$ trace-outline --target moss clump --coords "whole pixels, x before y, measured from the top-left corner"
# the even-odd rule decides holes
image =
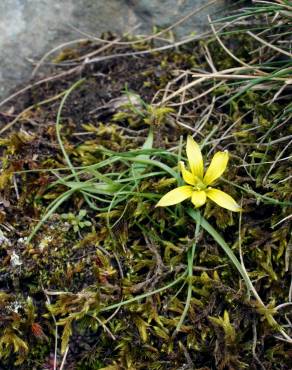
[[[84,82],[67,97],[62,110],[58,127],[55,123],[60,103],[54,96],[67,90],[76,81],[75,77],[63,78],[35,90],[23,98],[31,108],[17,120],[21,130],[14,126],[1,141],[0,208],[0,366],[9,369],[42,369],[60,365],[65,355],[67,369],[180,369],[184,368],[231,369],[257,368],[289,369],[289,344],[279,339],[271,317],[289,331],[289,305],[281,305],[289,296],[290,243],[289,214],[291,207],[291,191],[288,179],[290,168],[285,156],[289,129],[284,123],[283,112],[286,108],[286,99],[267,103],[274,95],[273,89],[264,92],[248,89],[237,96],[237,86],[226,81],[207,94],[203,94],[214,82],[183,89],[194,80],[186,72],[184,80],[178,78],[178,71],[209,69],[203,50],[212,50],[216,67],[220,70],[237,66],[212,39],[204,43],[191,43],[175,50],[135,56],[135,64],[131,58],[112,59],[82,71]],[[212,237],[205,231],[195,237],[196,226],[184,207],[157,209],[155,205],[162,194],[177,185],[177,162],[184,154],[180,137],[191,133],[195,134],[207,153],[228,148],[231,155],[231,167],[219,187],[242,201],[244,212],[241,219],[209,202],[201,213],[221,234],[236,255],[240,253],[257,292],[266,306],[249,297],[240,275]],[[184,311],[189,283],[186,274],[190,249],[196,239],[197,244],[192,268],[190,305],[179,331],[176,330]],[[94,45],[87,45],[60,56],[58,62],[95,49]],[[107,51],[108,55],[136,51],[136,48],[114,45]],[[255,44],[249,40],[236,55],[248,63],[248,51]],[[230,45],[243,42],[246,36],[229,35],[224,38]],[[49,216],[28,243],[27,238],[41,219],[49,212]],[[175,94],[161,105],[165,90],[170,90]],[[22,102],[15,102],[15,111],[21,113]],[[189,99],[202,94],[202,98],[183,104]],[[56,355],[54,346],[57,333],[59,338]],[[37,104],[50,97],[49,104]],[[175,95],[181,88],[185,95]]]

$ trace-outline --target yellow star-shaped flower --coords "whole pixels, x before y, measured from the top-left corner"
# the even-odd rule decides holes
[[[162,197],[156,206],[157,207],[163,207],[178,204],[186,199],[190,198],[195,207],[198,208],[205,204],[208,197],[218,205],[231,211],[237,212],[242,211],[240,207],[232,197],[223,191],[210,187],[223,173],[226,169],[229,158],[228,151],[217,152],[212,159],[209,167],[204,176],[204,166],[201,151],[198,144],[194,141],[192,137],[188,136],[187,140],[186,151],[190,170],[186,170],[184,163],[180,161],[180,165],[183,179],[189,185],[181,186],[169,192]]]

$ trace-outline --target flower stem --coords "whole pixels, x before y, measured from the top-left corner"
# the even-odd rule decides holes
[[[193,280],[193,270],[194,256],[200,229],[201,220],[201,216],[199,212],[199,216],[197,221],[196,224],[195,236],[195,240],[191,247],[188,251],[188,268],[187,272],[188,286],[187,297],[184,309],[173,335],[175,335],[180,329],[188,312],[190,306],[192,294]]]

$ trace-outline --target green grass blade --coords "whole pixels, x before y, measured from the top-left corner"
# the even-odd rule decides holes
[[[251,284],[250,280],[245,271],[242,267],[238,259],[234,253],[222,237],[211,225],[201,214],[200,216],[200,212],[191,208],[188,208],[187,211],[188,215],[197,223],[200,222],[202,227],[206,230],[221,247],[229,258],[230,260],[236,268],[244,280],[246,284],[248,291],[252,290],[251,288]]]

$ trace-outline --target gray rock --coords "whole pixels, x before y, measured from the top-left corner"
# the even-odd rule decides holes
[[[127,32],[143,33],[147,34],[152,31],[154,24],[163,27],[168,26],[190,12],[192,10],[206,4],[206,0],[76,0],[1,0],[0,5],[0,97],[4,97],[21,82],[27,81],[30,77],[32,69],[32,60],[36,60],[45,52],[65,42],[84,37],[70,26],[72,25],[81,31],[98,36],[105,31],[110,31],[120,34]],[[176,29],[177,35],[187,35],[192,32],[200,32],[207,28],[207,14],[216,12],[223,4],[223,0],[218,0],[218,2],[199,14],[192,17],[182,25]]]

